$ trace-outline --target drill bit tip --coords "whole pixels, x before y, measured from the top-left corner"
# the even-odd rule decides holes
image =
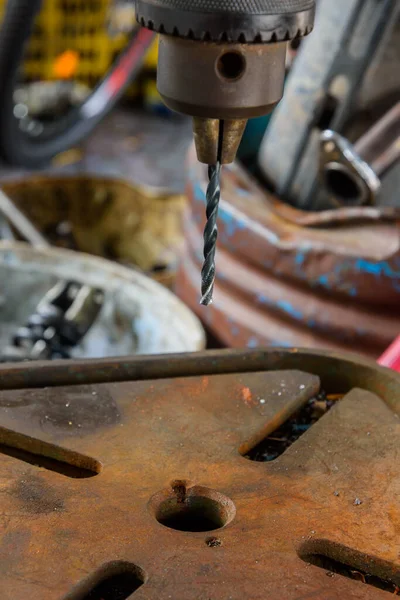
[[[202,284],[202,295],[200,300],[200,304],[206,306],[208,306],[213,303],[213,297],[212,297],[214,285],[214,279],[212,279],[207,287]]]

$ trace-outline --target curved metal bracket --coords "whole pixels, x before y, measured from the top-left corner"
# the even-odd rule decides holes
[[[354,147],[346,138],[331,130],[324,130],[320,136],[320,154],[319,175],[321,183],[330,200],[330,204],[334,206],[359,205],[371,205],[375,203],[376,197],[380,190],[381,183],[379,178],[371,167],[359,155]]]

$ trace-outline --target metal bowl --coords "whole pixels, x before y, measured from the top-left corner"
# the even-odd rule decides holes
[[[204,331],[197,317],[175,296],[161,285],[138,272],[102,258],[64,249],[35,249],[23,243],[9,242],[0,242],[0,338],[0,345],[7,345],[16,329],[24,324],[46,292],[59,280],[72,280],[101,288],[106,295],[99,317],[83,340],[71,353],[73,357],[98,357],[195,351],[203,349],[205,345]]]

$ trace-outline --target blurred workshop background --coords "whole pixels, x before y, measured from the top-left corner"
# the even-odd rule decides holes
[[[198,350],[206,347],[302,346],[338,350],[347,349],[376,360],[400,332],[400,29],[398,0],[319,0],[313,35],[287,44],[285,96],[272,114],[248,120],[235,163],[222,168],[214,299],[209,307],[199,305],[208,167],[196,161],[191,119],[171,111],[163,103],[156,86],[158,36],[138,26],[133,3],[127,0],[51,0],[26,2],[0,0],[4,19],[0,42],[0,173],[2,194],[0,198],[0,360],[83,357]]]

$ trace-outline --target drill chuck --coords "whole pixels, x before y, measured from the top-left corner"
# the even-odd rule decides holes
[[[196,147],[199,160],[207,164],[215,164],[218,142],[219,120],[225,120],[224,139],[221,158],[223,164],[233,161],[248,118],[266,114],[272,110],[282,97],[284,83],[286,43],[266,44],[247,44],[204,42],[188,40],[161,35],[159,45],[159,58],[157,79],[158,89],[166,105],[171,109],[194,117],[194,130]]]
[[[315,0],[137,0],[136,9],[137,19],[142,25],[160,33],[157,83],[158,89],[166,105],[171,109],[194,117],[195,142],[199,161],[213,165],[216,161],[218,140],[215,136],[219,129],[218,120],[225,120],[225,137],[221,157],[222,163],[229,163],[234,159],[247,119],[270,113],[282,97],[285,73],[286,41],[306,35],[312,30],[315,8]]]
[[[268,113],[281,99],[284,81],[286,48],[286,43],[264,44],[250,44],[199,42],[165,36],[161,36],[159,44],[159,59],[158,88],[167,105],[174,110],[197,117],[216,119],[245,119],[262,115]]]

